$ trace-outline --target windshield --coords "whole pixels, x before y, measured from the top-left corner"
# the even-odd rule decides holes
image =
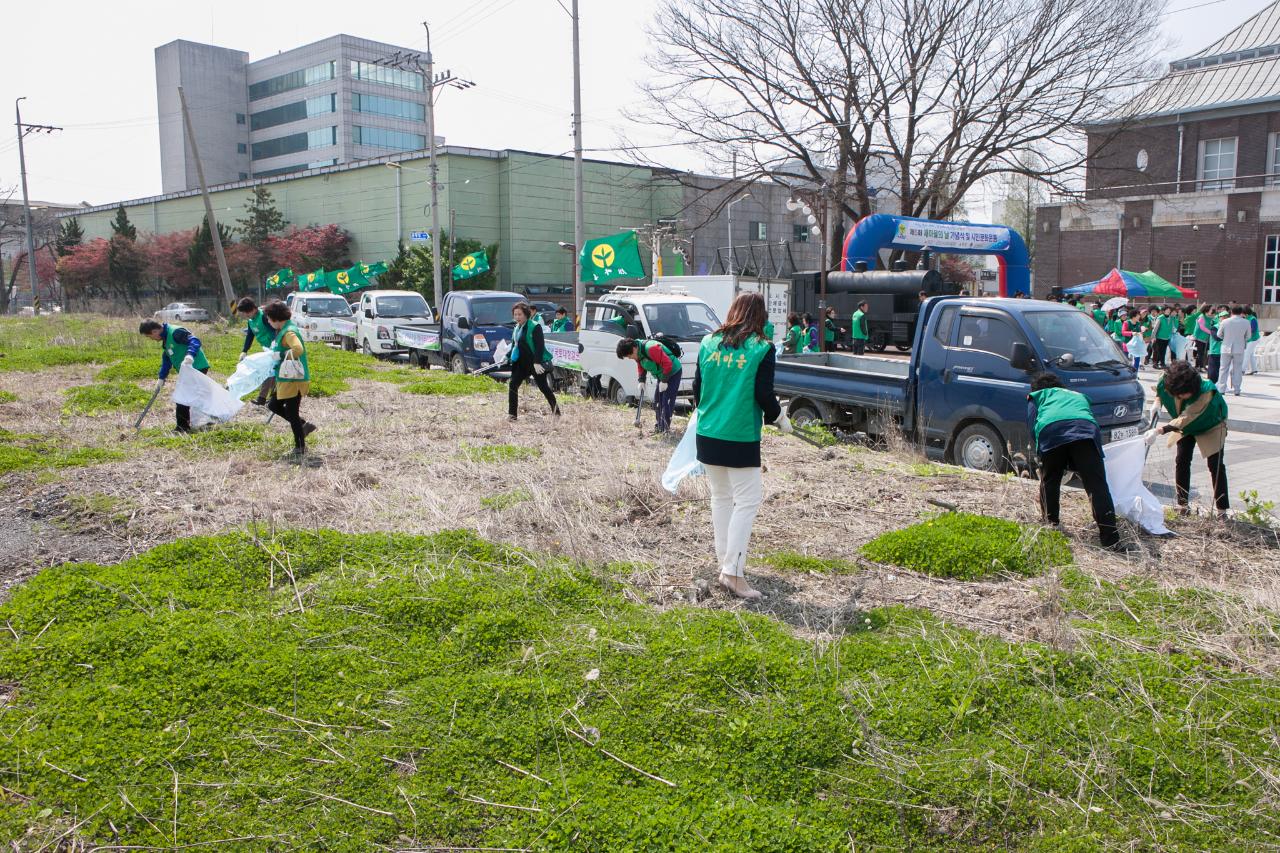
[[[1113,366],[1126,364],[1116,344],[1089,315],[1076,311],[1041,311],[1027,312],[1024,316],[1034,335],[1038,337],[1050,362],[1062,368],[1079,367]],[[1072,359],[1064,359],[1069,354]]]
[[[720,323],[714,312],[704,303],[671,303],[644,306],[645,317],[653,334],[662,333],[680,340],[700,341],[705,336],[712,333],[719,327]]]
[[[475,325],[500,325],[504,324],[513,325],[512,310],[514,306],[522,301],[519,297],[493,297],[473,300],[471,306]]]
[[[420,294],[388,296],[376,298],[376,315],[380,317],[392,318],[397,317],[429,317],[429,309],[425,300]]]
[[[302,302],[303,311],[311,317],[345,317],[350,316],[350,309],[346,301],[338,296],[330,298],[308,299]]]

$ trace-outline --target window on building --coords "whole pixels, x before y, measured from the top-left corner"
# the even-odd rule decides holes
[[[246,122],[246,118],[245,114],[241,113],[236,113],[236,121],[237,125],[244,125]]]
[[[250,116],[250,129],[256,131],[322,115],[336,112],[336,93],[329,93],[255,113]]]
[[[352,109],[357,112],[421,121],[425,121],[425,104],[391,97],[358,93],[352,93]]]
[[[350,73],[352,78],[421,92],[425,89],[423,75],[409,71],[377,65],[371,63],[352,60],[350,64]]]
[[[1200,145],[1200,190],[1218,190],[1233,189],[1235,185],[1234,180],[1236,173],[1236,155],[1237,139],[1233,137],[1208,140],[1203,141]]]
[[[795,243],[805,243],[809,242],[810,233],[807,225],[801,224],[794,224],[792,242]]]
[[[749,222],[749,240],[756,240],[763,241],[767,239],[767,226],[765,222],[755,221]]]
[[[1266,181],[1267,185],[1280,185],[1280,133],[1271,133],[1268,137],[1267,172],[1268,176]]]
[[[336,77],[336,61],[329,61],[318,65],[281,75],[251,84],[249,88],[249,100],[253,101],[274,95],[331,80]]]
[[[259,178],[276,176],[330,166],[338,164],[338,158],[333,159],[303,163],[287,166],[268,169],[254,172],[254,176]]]
[[[353,126],[353,144],[396,150],[422,150],[426,145],[425,135],[380,128]]]
[[[1280,303],[1280,235],[1267,236],[1265,251],[1262,290],[1262,302],[1270,304]]]
[[[256,160],[336,145],[336,126],[331,126],[253,143],[251,158]]]
[[[1197,270],[1195,261],[1182,261],[1180,265],[1179,276],[1179,286],[1183,288],[1195,289],[1196,277]]]
[[[237,154],[243,154],[247,153],[247,143],[237,143]]]

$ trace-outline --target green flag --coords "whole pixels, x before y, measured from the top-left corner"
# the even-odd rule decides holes
[[[480,275],[489,271],[490,267],[486,251],[482,250],[464,256],[452,270],[452,276],[454,280],[465,280]]]
[[[379,261],[372,264],[364,264],[363,262],[357,265],[360,269],[361,273],[366,277],[373,277],[387,272],[388,267],[385,261]]]
[[[295,280],[294,272],[289,268],[283,268],[267,278],[266,283],[266,289],[277,289],[286,287]]]
[[[598,284],[621,278],[642,278],[645,274],[641,261],[636,231],[628,231],[602,238],[585,241],[579,258],[582,281]]]
[[[350,293],[370,286],[370,282],[363,272],[364,264],[357,264],[346,270],[332,271],[326,273],[326,287],[332,292],[340,295]]]
[[[326,272],[322,269],[320,269],[299,277],[297,281],[299,291],[305,292],[316,291],[324,288],[326,283]]]

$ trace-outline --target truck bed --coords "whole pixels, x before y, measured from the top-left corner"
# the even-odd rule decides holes
[[[779,396],[791,398],[808,397],[850,406],[883,410],[893,414],[900,413],[904,407],[911,363],[907,360],[841,353],[814,353],[781,356],[776,360],[775,391]]]

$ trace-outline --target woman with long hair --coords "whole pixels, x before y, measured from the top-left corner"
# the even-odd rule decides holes
[[[774,423],[785,433],[791,432],[791,425],[774,394],[775,349],[762,333],[768,315],[763,297],[756,293],[741,293],[733,300],[723,325],[701,342],[692,392],[697,410],[696,436],[697,458],[705,468],[710,488],[714,538],[720,584],[735,596],[751,600],[763,597],[743,578],[750,535],[762,496],[760,437],[763,422]]]
[[[513,306],[512,315],[516,325],[512,333],[512,347],[508,356],[511,372],[508,384],[509,421],[517,421],[519,389],[526,379],[532,378],[550,406],[552,414],[558,416],[560,412],[555,396],[548,383],[548,371],[552,357],[545,347],[542,325],[537,321],[533,307],[524,301]]]

